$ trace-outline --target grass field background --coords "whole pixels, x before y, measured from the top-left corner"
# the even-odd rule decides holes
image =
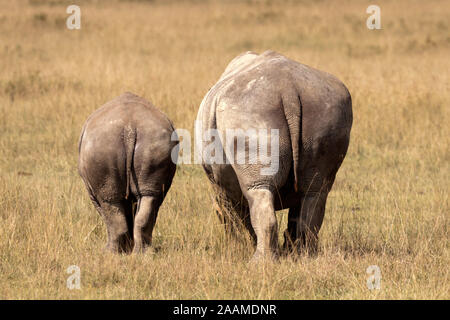
[[[1,0],[0,5],[0,298],[5,299],[125,299],[423,299],[450,299],[449,267],[449,202],[450,6],[448,1],[185,1],[66,1],[49,0],[11,1]],[[233,57],[248,50],[261,52],[272,49],[300,62],[334,74],[346,84],[353,98],[354,120],[349,150],[328,200],[324,223],[320,233],[320,249],[317,257],[282,258],[279,263],[247,265],[253,250],[246,242],[227,239],[213,211],[211,189],[199,165],[179,165],[173,185],[160,211],[154,234],[155,250],[144,255],[119,256],[103,253],[107,230],[90,201],[77,171],[77,141],[83,123],[92,111],[125,91],[131,91],[151,101],[172,119],[176,127],[192,130],[199,103]],[[67,30],[66,25],[66,6],[74,3],[81,7],[81,30]],[[382,30],[368,30],[366,8],[371,4],[380,5]],[[66,287],[67,267],[77,264],[81,271],[81,290],[70,290]],[[366,268],[371,265],[379,266],[382,278],[380,290],[368,290]],[[287,226],[287,213],[278,212],[280,234]]]

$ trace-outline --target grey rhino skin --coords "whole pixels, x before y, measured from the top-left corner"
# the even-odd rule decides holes
[[[207,163],[202,155],[202,165],[216,192],[217,213],[229,230],[236,232],[236,220],[247,228],[256,244],[253,260],[264,258],[277,258],[279,254],[278,245],[276,210],[289,208],[288,227],[284,234],[284,252],[317,252],[318,233],[323,221],[326,200],[338,170],[347,152],[352,124],[352,108],[351,97],[345,85],[334,76],[291,60],[273,51],[267,51],[259,55],[249,51],[232,60],[219,80],[205,96],[198,111],[197,120],[202,126],[202,130],[217,129],[221,134],[220,142],[227,160],[231,155],[226,147],[235,148],[236,140],[226,141],[225,129],[279,129],[279,170],[270,175],[261,175],[262,164],[221,164]],[[209,142],[204,136],[196,137],[198,145],[204,149]],[[248,153],[248,142],[244,151]]]
[[[94,205],[106,223],[108,238],[106,249],[115,253],[142,252],[151,245],[152,233],[156,221],[158,210],[172,182],[177,167],[171,159],[171,151],[178,143],[170,140],[174,130],[173,125],[167,117],[149,102],[131,93],[127,92],[107,103],[90,115],[83,127],[79,142],[79,158],[78,169]]]

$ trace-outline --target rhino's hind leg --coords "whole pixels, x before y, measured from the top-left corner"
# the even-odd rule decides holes
[[[309,193],[302,197],[302,205],[298,219],[297,226],[297,243],[300,250],[305,249],[311,254],[316,254],[318,247],[318,234],[323,222],[325,210],[325,206],[328,193],[326,190],[321,192]]]
[[[108,241],[106,247],[107,250],[115,253],[129,253],[133,245],[133,242],[127,221],[127,215],[129,211],[127,207],[123,202],[113,203],[102,202],[98,208],[105,222],[107,229]]]
[[[246,196],[249,202],[251,222],[257,238],[256,250],[252,259],[254,261],[265,259],[276,259],[278,255],[278,246],[277,223],[274,206],[274,197],[272,192],[266,189],[252,189],[247,191]]]
[[[257,237],[252,225],[250,211],[248,207],[244,207],[241,211],[241,218],[245,228],[246,228],[250,235],[250,237],[253,243],[253,245],[256,245],[257,243]]]
[[[323,191],[321,192],[310,192],[301,197],[301,208],[298,207],[289,209],[288,226],[284,236],[285,236],[284,249],[289,252],[293,252],[300,253],[305,251],[311,254],[316,254],[318,247],[318,234],[324,218],[326,199],[329,192]]]
[[[287,228],[284,233],[284,239],[283,250],[285,254],[291,253],[294,249],[296,245],[295,243],[297,239],[297,223],[300,212],[300,207],[293,207],[289,209],[288,218]]]
[[[134,222],[134,246],[133,253],[139,253],[143,252],[151,245],[152,239],[152,234],[156,221],[159,208],[161,204],[161,200],[159,198],[151,196],[143,196],[140,200],[138,206],[138,210]]]
[[[214,205],[216,214],[224,228],[227,235],[231,235],[233,238],[238,239],[242,236],[242,232],[248,231],[250,235],[251,241],[256,245],[256,235],[252,226],[251,221],[249,208],[240,204],[233,204],[232,201],[228,200],[222,196],[216,196]]]

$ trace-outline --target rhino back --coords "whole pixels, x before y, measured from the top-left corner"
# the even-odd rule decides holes
[[[167,117],[149,102],[131,93],[125,93],[104,105],[93,113],[85,123],[80,141],[79,171],[83,178],[88,181],[94,191],[106,201],[112,201],[123,198],[127,192],[127,146],[132,148],[132,168],[135,178],[131,187],[133,192],[141,190],[145,193],[158,192],[164,182],[153,182],[162,179],[166,171],[162,164],[171,165],[166,161],[174,142],[169,141],[171,134],[174,129]],[[128,146],[131,142],[135,145]]]
[[[299,144],[299,150],[311,149],[315,142],[336,133],[340,135],[349,135],[352,120],[351,109],[351,99],[347,89],[342,82],[330,74],[315,69],[292,60],[272,51],[267,51],[260,55],[249,52],[234,59],[219,80],[210,90],[203,100],[198,113],[198,120],[202,120],[203,128],[213,128],[221,130],[228,128],[241,128],[245,130],[251,128],[280,129],[280,172],[276,176],[277,185],[285,182],[292,163],[291,153],[295,144]],[[258,166],[247,165],[242,168],[244,179],[248,185],[257,185],[268,178],[257,174]],[[290,114],[298,116],[291,118],[297,123],[287,123]],[[300,134],[292,136],[292,128],[298,128]],[[292,137],[298,141],[291,141]]]

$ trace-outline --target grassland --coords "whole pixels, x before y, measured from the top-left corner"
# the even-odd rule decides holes
[[[449,299],[449,194],[450,8],[448,1],[376,1],[381,8],[382,30],[368,30],[366,9],[373,1],[76,1],[2,1],[0,5],[0,299],[125,299],[322,299]],[[273,49],[303,63],[335,74],[348,86],[353,98],[354,123],[349,151],[328,200],[325,220],[320,235],[320,251],[316,257],[303,256],[297,261],[287,257],[277,263],[249,266],[252,249],[246,242],[227,239],[213,211],[210,188],[200,166],[184,165],[179,167],[172,187],[161,209],[154,234],[155,252],[137,256],[116,256],[102,252],[106,239],[105,226],[91,204],[77,171],[77,142],[82,124],[93,110],[125,91],[131,91],[150,100],[170,117],[177,128],[192,129],[197,109],[205,93],[215,83],[229,61],[239,53],[249,50],[260,52]],[[81,30],[68,30],[65,26],[66,6],[75,2],[82,8]],[[70,290],[66,288],[67,267],[77,264],[81,270],[81,290]],[[368,290],[366,268],[376,264],[381,270],[381,290]],[[279,212],[278,217],[280,232],[286,228],[287,212]]]

